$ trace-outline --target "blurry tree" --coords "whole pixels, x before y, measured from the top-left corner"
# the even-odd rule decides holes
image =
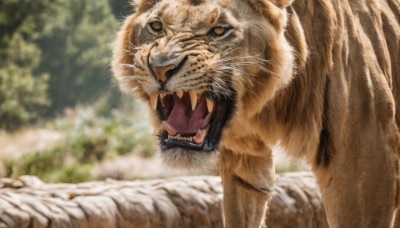
[[[47,97],[47,74],[43,72],[38,73],[37,68],[41,60],[41,51],[35,43],[43,29],[43,22],[54,12],[54,8],[57,4],[58,0],[1,0],[0,3],[0,100],[0,128],[7,129],[12,129],[37,117],[43,107],[49,104]]]
[[[125,17],[129,15],[133,12],[133,8],[132,3],[133,5],[133,0],[109,0],[109,1],[111,8],[112,11],[114,15],[118,20],[122,20]]]
[[[37,118],[50,105],[47,109],[47,114],[53,114],[77,103],[86,103],[94,101],[105,94],[111,98],[107,99],[115,103],[115,91],[117,87],[113,85],[111,74],[108,68],[111,54],[111,42],[118,28],[118,21],[132,12],[131,0],[0,0],[0,128],[10,129]]]
[[[40,65],[40,70],[44,72],[49,72],[51,76],[49,81],[50,93],[52,100],[51,112],[60,111],[65,107],[74,105],[79,102],[85,103],[94,101],[101,95],[111,87],[111,74],[108,67],[110,61],[111,51],[111,43],[117,28],[117,22],[111,12],[108,0],[89,0],[85,1],[77,0],[60,0],[57,16],[51,19],[51,23],[47,24],[46,31],[39,41],[39,45],[43,51],[43,60]]]

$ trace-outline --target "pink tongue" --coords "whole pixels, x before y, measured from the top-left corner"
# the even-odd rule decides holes
[[[207,110],[205,102],[203,97],[198,100],[198,104],[194,111],[191,110],[191,107],[189,97],[185,95],[181,98],[177,97],[174,93],[173,100],[174,98],[174,105],[168,118],[166,122],[180,134],[194,134],[203,127],[203,119],[206,114]]]

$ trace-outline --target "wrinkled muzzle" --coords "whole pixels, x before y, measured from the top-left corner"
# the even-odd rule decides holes
[[[144,88],[149,97],[150,105],[152,109],[157,111],[161,124],[160,141],[162,149],[166,150],[177,147],[196,150],[209,151],[214,150],[219,140],[221,128],[228,114],[228,110],[232,105],[232,97],[221,96],[213,87],[213,84],[220,75],[215,69],[215,63],[216,55],[211,52],[208,47],[202,39],[194,37],[194,34],[179,34],[172,37],[165,37],[157,40],[152,44],[147,46],[148,52],[147,59],[141,54],[137,61],[148,62],[142,67],[147,68],[148,76],[152,79],[143,84]]]
[[[156,41],[153,47],[150,52],[148,60],[150,70],[153,74],[160,82],[164,83],[175,74],[180,70],[187,60],[187,55],[190,53],[185,53],[185,49],[187,51],[189,50],[187,46],[189,46],[184,38],[184,37],[168,39],[169,38],[165,37]],[[193,43],[192,41],[188,43]]]

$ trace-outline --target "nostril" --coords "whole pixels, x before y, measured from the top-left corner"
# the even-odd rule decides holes
[[[175,65],[171,65],[173,64],[166,66],[158,66],[150,65],[151,68],[157,78],[162,81],[166,81],[168,79],[167,76],[167,72],[173,70],[175,67]]]
[[[164,82],[176,74],[184,65],[188,59],[188,57],[186,57],[182,59],[178,65],[172,64],[165,66],[157,66],[159,64],[154,64],[153,62],[149,62],[149,66],[157,78],[158,79]]]
[[[175,73],[175,71],[173,71],[177,68],[173,67],[175,68],[168,70],[165,74],[166,78],[168,79],[174,75]]]

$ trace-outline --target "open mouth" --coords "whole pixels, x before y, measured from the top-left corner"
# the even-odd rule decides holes
[[[162,126],[162,131],[160,136],[161,150],[167,150],[175,147],[179,147],[204,151],[211,151],[215,149],[219,141],[221,129],[227,118],[229,108],[232,101],[218,99],[207,93],[199,94],[193,90],[187,92],[181,91],[161,91],[154,93],[150,96],[151,105],[154,109],[156,106],[161,120]]]

